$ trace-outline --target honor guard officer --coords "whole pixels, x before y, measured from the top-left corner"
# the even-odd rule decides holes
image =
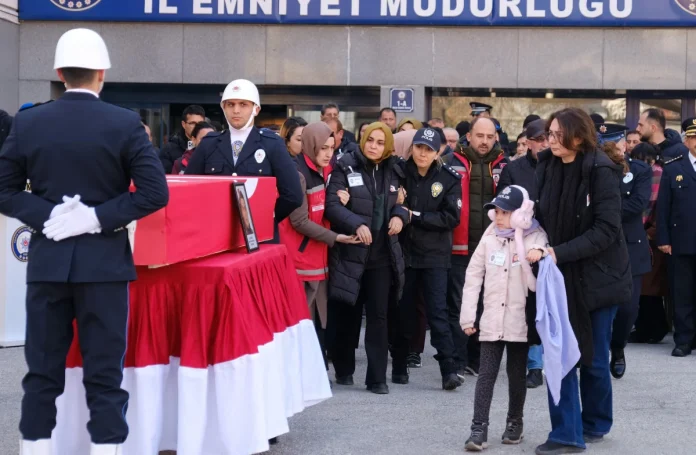
[[[25,355],[29,370],[23,381],[24,394],[20,424],[22,455],[51,455],[51,435],[56,423],[55,399],[64,392],[66,357],[74,335],[72,322],[76,319],[84,367],[83,378],[90,415],[87,427],[91,437],[91,455],[117,455],[128,434],[126,419],[128,393],[121,388],[123,361],[125,355],[128,311],[128,282],[136,278],[126,225],[164,207],[168,201],[168,189],[162,167],[137,113],[101,102],[99,96],[110,61],[105,43],[96,32],[86,29],[74,29],[65,33],[57,43],[54,68],[67,90],[60,99],[18,112],[9,136],[0,153],[0,213],[26,223],[32,231],[27,272],[27,317]],[[31,183],[31,192],[24,191],[28,178]],[[128,192],[132,180],[137,190]]]
[[[254,119],[259,113],[261,108],[258,89],[251,81],[241,79],[230,82],[224,91],[221,104],[230,129],[222,134],[210,133],[200,143],[192,156],[184,174],[193,175],[275,177],[279,196],[275,208],[275,221],[276,225],[302,204],[304,196],[301,188],[296,164],[290,156],[282,138],[273,132],[266,130],[260,130],[254,126]]]
[[[670,284],[674,307],[674,338],[675,346],[671,356],[684,357],[691,353],[696,336],[696,215],[696,203],[696,118],[690,118],[685,129],[687,151],[676,157],[665,161],[660,186],[657,204],[658,217],[657,224],[657,246],[662,252],[671,255]]]

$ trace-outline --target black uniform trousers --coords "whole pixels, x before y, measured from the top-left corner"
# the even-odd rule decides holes
[[[430,328],[431,345],[437,350],[436,360],[440,362],[442,374],[454,373],[451,365],[447,365],[447,372],[443,368],[448,361],[454,361],[455,349],[452,333],[448,319],[447,305],[446,301],[448,272],[448,268],[433,268],[425,269],[407,268],[402,298],[399,305],[400,325],[401,333],[394,337],[394,344],[392,348],[393,364],[395,368],[404,364],[410,349],[410,342],[414,332],[415,298],[421,290],[425,301],[427,317]],[[461,331],[458,324],[457,329]]]
[[[93,443],[106,444],[119,444],[127,440],[128,428],[125,417],[129,394],[121,388],[123,365],[126,348],[128,309],[128,282],[109,282],[105,283],[29,283],[27,287],[26,311],[27,315],[25,353],[28,371],[22,382],[24,392],[20,425],[20,432],[25,440],[49,439],[56,424],[56,398],[63,393],[65,384],[66,357],[73,338],[73,320],[77,321],[78,333],[83,364],[83,380],[90,417],[87,427]]]
[[[687,345],[691,346],[696,340],[696,255],[671,255],[670,268],[672,296],[674,311],[674,339],[675,345]]]
[[[459,323],[461,310],[463,288],[465,283],[466,271],[470,260],[470,256],[457,255],[452,255],[452,264],[448,274],[447,297],[447,303],[448,319],[452,334],[455,347],[455,359],[461,367],[470,366],[478,372],[480,360],[480,346],[478,331],[473,336],[468,336],[463,332]],[[478,303],[476,325],[483,312],[483,288],[482,288]]]
[[[362,310],[364,304],[366,316],[365,347],[368,363],[365,385],[386,383],[386,373],[388,361],[389,345],[388,320],[390,293],[392,282],[392,265],[383,267],[365,270],[361,280],[361,288],[356,304],[352,306],[345,303],[329,301],[327,330],[330,336],[329,349],[331,360],[334,366],[335,372],[337,378],[353,375],[355,371],[355,351],[359,337],[362,320]]]
[[[631,299],[629,303],[619,306],[618,310],[613,323],[612,337],[610,346],[612,350],[624,349],[628,341],[632,329],[638,317],[640,297],[642,286],[642,275],[633,276],[633,283]]]

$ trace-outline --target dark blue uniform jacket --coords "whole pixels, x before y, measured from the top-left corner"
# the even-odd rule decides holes
[[[642,218],[645,210],[648,206],[651,194],[652,178],[652,170],[646,163],[636,160],[629,160],[630,173],[625,176],[620,184],[622,199],[622,224],[631,263],[632,276],[642,275],[649,272],[652,268],[650,250]]]
[[[657,206],[658,245],[672,245],[672,255],[696,255],[696,174],[689,158],[689,152],[687,151],[675,159],[665,161],[659,192]]]

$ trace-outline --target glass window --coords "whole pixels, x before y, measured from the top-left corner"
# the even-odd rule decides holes
[[[651,108],[658,108],[664,113],[666,121],[666,127],[676,130],[677,132],[681,132],[681,111],[682,99],[649,99],[647,100],[641,100],[640,107],[641,114],[645,110]]]
[[[432,117],[440,117],[444,119],[447,126],[453,126],[462,121],[472,121],[469,103],[474,101],[486,103],[493,107],[491,115],[499,121],[504,131],[508,133],[511,139],[521,132],[524,119],[530,114],[535,114],[547,119],[553,112],[569,107],[578,107],[590,113],[597,113],[603,116],[607,122],[624,124],[626,117],[626,98],[606,99],[576,98],[533,98],[511,97],[432,97]]]

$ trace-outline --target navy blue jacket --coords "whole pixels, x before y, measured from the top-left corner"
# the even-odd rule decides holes
[[[650,250],[642,218],[650,200],[652,183],[652,170],[649,165],[641,161],[628,159],[630,170],[630,174],[625,175],[620,185],[622,198],[622,225],[627,244],[631,266],[632,276],[647,274],[652,268]]]
[[[665,161],[659,192],[657,206],[657,242],[658,246],[671,245],[673,255],[696,255],[696,173],[690,161],[687,151],[674,159]]]
[[[666,129],[664,133],[665,137],[665,141],[658,145],[661,151],[661,156],[664,161],[679,156],[685,152],[688,152],[688,148],[684,145],[681,137],[677,131],[670,129]]]
[[[126,225],[167,205],[169,195],[165,176],[155,151],[137,113],[105,103],[89,93],[68,92],[58,100],[19,112],[14,120],[12,129],[0,153],[0,213],[20,220],[33,230],[29,250],[27,282],[107,282],[132,280],[136,278]],[[102,228],[102,234],[86,234],[57,242],[46,238],[41,232],[54,207],[61,202],[64,195],[71,196],[79,194],[84,204],[94,207]],[[131,178],[137,189],[136,193],[129,193]],[[28,178],[31,184],[31,193],[25,190]]]
[[[234,163],[229,131],[222,133],[210,133],[201,141],[193,154],[185,171],[186,175],[238,176],[261,177],[275,177],[279,196],[275,208],[275,223],[279,223],[297,208],[301,206],[304,198],[300,183],[296,162],[290,156],[282,139],[275,133],[253,127],[239,155],[236,167]],[[256,151],[263,151],[263,154],[257,154]]]

